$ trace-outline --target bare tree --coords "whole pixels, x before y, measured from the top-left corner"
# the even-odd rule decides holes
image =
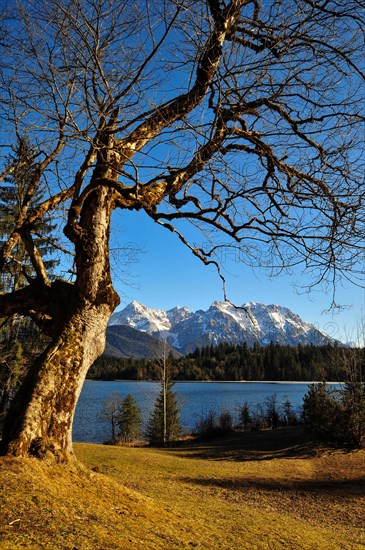
[[[122,399],[118,392],[114,392],[104,400],[102,408],[99,413],[99,418],[104,422],[110,426],[111,432],[111,437],[110,442],[113,446],[116,444],[118,439],[117,434],[118,423],[120,414]]]
[[[1,99],[3,177],[17,167],[8,163],[8,152],[19,136],[28,135],[40,153],[17,219],[0,252],[0,269],[13,261],[12,250],[21,239],[36,273],[23,289],[0,295],[0,316],[28,315],[53,339],[33,365],[12,404],[4,426],[2,452],[20,456],[52,454],[66,460],[72,452],[71,432],[74,409],[88,368],[104,349],[106,324],[119,299],[112,285],[108,251],[111,213],[116,209],[143,210],[152,220],[171,231],[204,263],[219,266],[219,248],[234,247],[246,263],[286,270],[301,263],[313,277],[313,283],[335,282],[340,275],[360,283],[359,261],[364,252],[363,168],[361,164],[363,71],[363,14],[360,1],[308,0],[174,0],[160,1],[66,0],[4,0],[0,15]],[[72,279],[50,280],[33,232],[37,221],[51,214],[63,229],[65,242],[58,238],[54,245],[64,255],[73,254]],[[188,220],[205,232],[205,246],[192,245],[184,235]],[[28,207],[40,183],[48,189],[48,195],[34,212]]]

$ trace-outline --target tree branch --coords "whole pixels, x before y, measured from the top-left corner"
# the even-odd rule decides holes
[[[246,4],[248,0],[232,0],[222,12],[220,17],[216,19],[214,28],[207,41],[197,67],[195,82],[190,91],[180,95],[168,102],[156,108],[152,115],[125,138],[118,141],[117,145],[123,163],[132,158],[135,153],[140,150],[166,127],[183,118],[200,104],[207,92],[218,67],[222,54],[222,46],[228,33],[232,28],[239,16],[242,7]]]
[[[0,293],[0,317],[6,317],[18,314],[31,317],[35,320],[40,328],[48,334],[53,332],[62,324],[66,312],[73,302],[74,285],[61,280],[57,280],[48,285],[39,280],[34,280],[31,284],[18,290],[8,293]]]

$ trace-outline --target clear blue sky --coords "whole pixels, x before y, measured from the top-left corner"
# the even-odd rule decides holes
[[[151,308],[169,309],[177,305],[185,306],[194,311],[198,309],[207,309],[214,300],[223,300],[222,282],[213,267],[205,267],[173,234],[149,220],[144,213],[124,212],[115,215],[112,248],[120,246],[121,250],[113,250],[117,265],[113,273],[115,286],[121,297],[121,304],[118,309],[125,307],[130,301],[135,300]],[[355,341],[357,337],[357,326],[365,311],[365,290],[349,284],[338,286],[337,302],[350,308],[337,313],[325,312],[330,307],[332,298],[331,289],[316,288],[311,294],[294,288],[294,283],[306,283],[305,276],[298,274],[269,278],[267,272],[258,270],[254,272],[232,257],[225,257],[223,262],[224,274],[227,280],[227,290],[228,298],[237,305],[251,301],[284,306],[301,316],[303,320],[312,323],[328,334],[342,341]],[[129,250],[126,258],[123,249]]]

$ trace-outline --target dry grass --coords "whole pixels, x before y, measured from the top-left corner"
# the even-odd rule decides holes
[[[188,544],[194,536],[193,526],[180,525],[178,519],[166,512],[160,504],[120,485],[111,479],[76,466],[55,465],[40,463],[34,459],[21,460],[15,459],[1,459],[0,464],[1,486],[1,505],[0,548],[7,549],[86,549],[153,548],[172,548]]]
[[[0,502],[2,512],[0,518],[0,549],[86,549],[140,548],[145,550],[157,548],[246,549],[365,549],[365,451],[348,453],[319,448],[304,440],[299,430],[279,430],[275,433],[244,434],[219,442],[196,445],[192,443],[173,449],[129,448],[79,444],[75,445],[77,457],[91,469],[78,465],[66,466],[42,463],[32,459],[24,460],[0,459]]]

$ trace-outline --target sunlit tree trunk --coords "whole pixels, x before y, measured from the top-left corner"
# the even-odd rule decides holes
[[[2,445],[2,452],[16,456],[34,455],[41,457],[51,453],[61,460],[67,459],[72,452],[72,426],[75,407],[88,369],[104,349],[106,327],[111,314],[119,301],[111,283],[108,248],[110,216],[112,208],[110,194],[106,187],[101,187],[90,196],[84,206],[80,221],[80,231],[87,230],[87,237],[77,244],[78,277],[76,282],[64,296],[64,303],[66,318],[58,333],[29,371],[18,393],[14,399],[4,426]]]

